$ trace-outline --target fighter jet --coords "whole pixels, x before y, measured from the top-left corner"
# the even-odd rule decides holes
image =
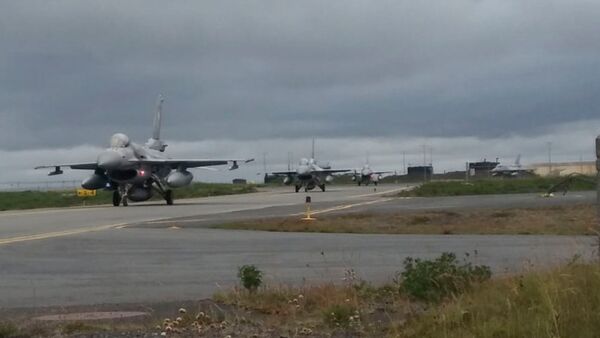
[[[372,182],[376,187],[379,181],[385,173],[391,173],[391,171],[373,171],[370,167],[368,162],[358,171],[355,170],[351,180],[356,181],[359,187],[363,184],[368,185]]]
[[[352,171],[347,169],[333,170],[329,164],[325,165],[319,165],[315,159],[314,150],[314,140],[313,138],[311,158],[310,159],[304,158],[301,159],[297,168],[295,171],[291,171],[273,172],[272,175],[280,176],[284,176],[284,181],[282,182],[286,185],[294,185],[296,194],[303,187],[306,192],[313,189],[318,186],[324,193],[326,183],[331,183],[334,179],[333,174]]]
[[[514,164],[510,165],[504,165],[500,163],[493,169],[489,172],[494,176],[503,176],[514,177],[525,174],[528,174],[532,172],[532,169],[526,167],[520,164],[521,155],[519,154],[516,159]]]
[[[154,121],[153,135],[145,144],[141,145],[131,142],[128,136],[122,133],[115,133],[110,140],[110,147],[98,155],[97,161],[67,164],[56,164],[39,166],[34,169],[53,168],[55,169],[47,175],[51,176],[63,174],[62,167],[68,167],[72,169],[95,171],[92,175],[81,183],[83,188],[93,190],[102,188],[113,190],[113,206],[128,206],[128,201],[139,202],[149,200],[155,191],[165,200],[167,205],[173,205],[173,193],[171,188],[179,188],[189,185],[193,179],[193,174],[188,171],[189,168],[206,167],[230,164],[229,170],[237,169],[239,162],[249,163],[254,159],[172,159],[166,156],[165,151],[167,145],[160,138],[163,98],[159,95]]]

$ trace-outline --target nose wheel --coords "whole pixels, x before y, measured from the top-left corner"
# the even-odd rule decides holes
[[[113,206],[117,207],[121,204],[124,206],[128,206],[128,202],[127,197],[125,193],[121,193],[119,190],[115,190],[113,193],[113,198],[112,203],[113,201]]]

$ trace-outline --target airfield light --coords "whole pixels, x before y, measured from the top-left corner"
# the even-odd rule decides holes
[[[317,219],[311,217],[311,198],[310,196],[306,196],[305,202],[306,210],[305,217],[300,220],[307,221],[313,221]]]

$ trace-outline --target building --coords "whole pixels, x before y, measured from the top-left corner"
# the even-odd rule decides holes
[[[409,166],[407,169],[407,176],[411,179],[423,179],[430,180],[433,174],[433,168],[432,164],[427,166]]]
[[[479,162],[472,162],[468,163],[469,172],[469,176],[486,177],[491,175],[490,171],[496,167],[499,163],[500,162],[496,159],[494,162],[488,161],[485,158],[483,161]]]
[[[597,174],[596,165],[594,161],[583,161],[579,162],[570,162],[548,163],[541,163],[533,164],[529,166],[533,171],[534,174],[541,176],[566,176],[572,174],[580,174],[593,176]]]

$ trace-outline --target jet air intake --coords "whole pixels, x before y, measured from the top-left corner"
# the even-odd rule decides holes
[[[93,174],[82,182],[81,186],[85,189],[91,190],[95,190],[100,189],[106,187],[107,183],[108,183],[108,179],[105,175],[101,174]]]
[[[185,170],[180,171],[180,170],[176,171],[175,171],[168,175],[166,182],[169,187],[176,188],[183,187],[189,185],[193,179],[193,174]]]

